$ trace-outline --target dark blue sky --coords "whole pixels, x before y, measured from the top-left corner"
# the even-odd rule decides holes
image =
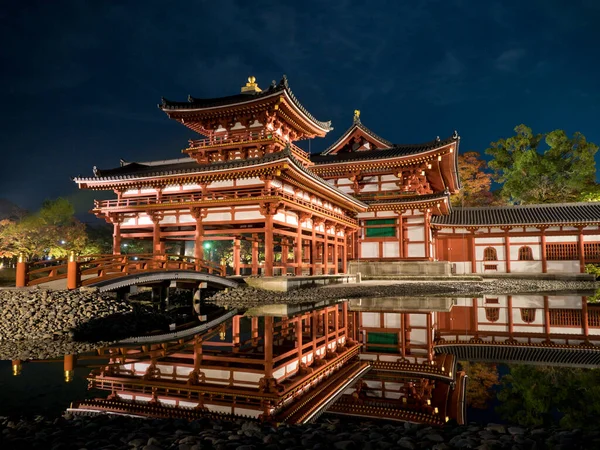
[[[332,120],[335,130],[326,138],[311,142],[312,151],[322,150],[350,125],[354,109],[360,109],[363,123],[385,138],[398,143],[415,143],[448,136],[456,129],[462,137],[461,151],[484,150],[492,140],[508,136],[516,124],[525,123],[540,133],[563,127],[569,134],[579,130],[591,141],[600,144],[600,101],[598,25],[600,18],[599,0],[406,1],[234,1],[107,1],[6,1],[0,11],[0,79],[3,89],[0,137],[0,195],[28,209],[36,209],[43,199],[64,196],[74,199],[80,209],[90,209],[94,195],[77,195],[70,176],[91,175],[92,167],[107,168],[118,166],[120,158],[139,161],[179,157],[193,132],[167,118],[156,106],[162,96],[175,100],[236,94],[249,75],[255,75],[261,87],[287,73],[291,88],[303,104],[320,120]]]

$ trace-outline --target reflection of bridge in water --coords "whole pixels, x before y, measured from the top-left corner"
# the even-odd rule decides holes
[[[87,400],[74,404],[77,413],[99,411],[143,416],[196,418],[205,415],[224,417],[244,417],[277,422],[305,423],[327,413],[440,425],[451,419],[464,424],[466,378],[457,365],[458,359],[596,367],[600,356],[600,308],[586,303],[586,298],[579,296],[513,296],[476,298],[380,299],[354,300],[321,306],[312,309],[256,308],[248,315],[235,314],[225,322],[193,338],[153,344],[104,349],[96,356],[110,360],[90,374],[90,386],[111,392],[108,399]]]

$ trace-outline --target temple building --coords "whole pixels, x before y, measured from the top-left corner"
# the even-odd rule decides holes
[[[326,136],[333,129],[330,122],[318,120],[301,105],[285,78],[262,91],[252,76],[237,95],[208,99],[189,97],[187,102],[162,101],[159,107],[167,116],[203,136],[182,149],[185,157],[145,162],[122,162],[119,168],[94,170],[93,176],[74,178],[80,189],[115,191],[116,200],[96,201],[92,212],[114,226],[113,253],[121,253],[121,239],[151,239],[154,255],[164,254],[168,243],[189,243],[180,247],[199,260],[209,259],[205,243],[224,240],[231,249],[230,273],[234,275],[315,275],[354,272],[392,274],[411,272],[444,275],[454,273],[535,272],[582,272],[586,262],[600,262],[600,204],[541,205],[493,208],[451,208],[450,195],[460,191],[457,162],[460,138],[456,132],[447,138],[414,145],[394,144],[363,125],[358,110],[350,127],[321,155],[312,155],[296,145],[298,141]]]

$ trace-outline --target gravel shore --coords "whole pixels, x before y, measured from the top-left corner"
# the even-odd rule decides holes
[[[383,283],[377,286],[374,281],[356,285],[334,285],[326,287],[300,289],[288,292],[276,292],[244,287],[219,292],[206,300],[221,306],[243,308],[269,304],[300,304],[326,300],[375,297],[408,296],[453,296],[493,294],[506,294],[547,293],[587,291],[591,292],[600,288],[600,283],[585,281],[532,280],[518,279],[497,279],[488,281],[466,281],[444,282],[437,281],[407,282],[399,281],[395,284]]]
[[[570,450],[600,448],[600,431],[564,430],[553,428],[538,428],[532,429],[494,424],[482,425],[473,424],[464,426],[448,425],[442,428],[434,428],[406,423],[394,424],[379,422],[366,422],[353,419],[321,418],[318,423],[301,426],[282,425],[278,427],[243,421],[228,422],[208,418],[190,422],[174,419],[137,419],[120,416],[104,416],[82,417],[67,415],[54,420],[40,417],[30,420],[11,420],[0,417],[0,449],[42,449],[46,450],[93,449],[126,449],[149,450],[173,449],[184,450],[260,450],[294,450],[307,449],[322,450],[421,449],[444,450],[470,448],[496,450],[543,449]]]
[[[56,291],[40,289],[22,290],[0,290],[0,359],[43,359],[57,357],[66,354],[84,352],[122,338],[133,336],[157,329],[168,329],[168,320],[164,316],[124,301],[114,299],[111,295],[101,294],[95,289],[83,288],[71,291]]]

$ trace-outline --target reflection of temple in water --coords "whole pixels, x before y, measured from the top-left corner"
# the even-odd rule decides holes
[[[77,411],[102,411],[143,416],[196,418],[207,414],[225,417],[244,417],[277,422],[304,423],[313,420],[325,411],[329,413],[439,425],[450,419],[465,423],[465,374],[457,371],[457,359],[556,364],[589,367],[597,365],[600,359],[597,343],[600,338],[600,308],[586,303],[586,298],[579,296],[497,296],[480,298],[377,299],[353,300],[305,311],[254,309],[251,316],[235,315],[226,322],[193,339],[105,350],[110,363],[90,373],[90,387],[110,391],[109,399],[78,402],[73,408]]]

